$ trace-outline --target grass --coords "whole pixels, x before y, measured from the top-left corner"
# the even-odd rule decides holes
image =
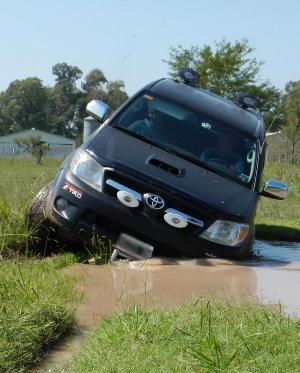
[[[30,233],[27,226],[27,212],[31,202],[37,192],[55,176],[58,167],[61,163],[61,159],[45,159],[42,165],[36,166],[34,158],[0,158],[1,177],[0,182],[0,372],[18,372],[27,371],[28,366],[36,363],[42,355],[45,348],[65,334],[73,330],[76,323],[74,307],[70,304],[74,299],[74,292],[71,281],[64,276],[59,269],[74,262],[76,257],[72,254],[66,254],[50,259],[39,260],[27,257],[30,249],[28,245]],[[11,260],[1,260],[1,258],[10,258]]]
[[[61,162],[61,159],[45,159],[42,165],[36,166],[34,158],[6,158],[0,157],[0,167],[1,171],[0,188],[0,255],[5,256],[11,255],[16,252],[24,254],[28,249],[28,240],[29,234],[27,226],[27,217],[28,207],[38,190],[39,190],[53,179]]]
[[[70,303],[76,299],[71,280],[58,269],[75,262],[74,254],[65,254],[53,259],[36,260],[32,259],[12,261],[0,261],[0,373],[19,372],[27,371],[28,367],[37,362],[43,353],[44,349],[63,335],[72,331],[76,323],[74,307]]]
[[[137,306],[103,321],[88,339],[80,355],[62,371],[67,372],[77,373],[102,372],[206,372],[270,372],[274,373],[293,372],[299,372],[300,361],[299,344],[300,322],[289,318],[281,313],[279,308],[257,305],[210,302],[206,300],[199,300],[193,303],[170,309],[145,309]]]
[[[288,240],[300,241],[300,165],[298,164],[294,165],[285,163],[270,163],[272,162],[266,164],[264,175],[264,181],[271,177],[281,180],[289,185],[289,194],[287,199],[282,201],[274,200],[268,198],[262,197],[259,203],[255,222],[256,224],[256,234],[257,238],[271,239]]]

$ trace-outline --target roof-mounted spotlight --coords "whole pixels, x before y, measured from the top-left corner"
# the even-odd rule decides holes
[[[180,78],[184,83],[189,84],[195,84],[199,81],[200,75],[199,73],[190,68],[186,67],[183,67],[178,70],[178,74]]]
[[[242,92],[238,94],[237,99],[238,103],[245,109],[247,108],[256,109],[258,106],[258,99],[254,95],[244,92]]]

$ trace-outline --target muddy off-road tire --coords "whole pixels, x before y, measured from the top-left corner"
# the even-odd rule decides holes
[[[39,191],[35,197],[30,208],[28,217],[29,227],[32,232],[31,243],[31,248],[34,252],[42,254],[46,254],[50,248],[57,247],[58,245],[58,239],[55,233],[55,227],[51,223],[47,217],[46,212],[47,204],[47,200],[51,194],[53,186],[52,183],[50,183]]]

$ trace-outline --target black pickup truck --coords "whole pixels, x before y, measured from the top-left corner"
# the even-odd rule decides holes
[[[87,112],[102,123],[83,145],[74,151],[63,163],[59,169],[54,181],[39,192],[32,205],[29,218],[32,224],[40,223],[40,229],[36,231],[41,243],[45,244],[45,231],[50,225],[56,234],[77,242],[89,242],[95,234],[110,238],[121,256],[137,258],[154,254],[181,255],[197,257],[207,254],[231,258],[244,258],[251,253],[255,234],[254,221],[257,205],[260,196],[282,199],[287,196],[288,186],[272,178],[263,186],[262,179],[266,150],[265,129],[262,117],[255,110],[256,98],[246,94],[240,94],[237,104],[196,86],[197,74],[189,69],[182,69],[178,78],[158,80],[147,85],[129,99],[106,120],[109,108],[104,102],[93,100],[87,105]]]

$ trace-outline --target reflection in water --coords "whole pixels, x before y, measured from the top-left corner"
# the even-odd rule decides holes
[[[256,241],[254,247],[254,251],[257,256],[257,258],[265,262],[281,261],[288,262],[300,262],[300,242],[293,242],[271,241]]]

